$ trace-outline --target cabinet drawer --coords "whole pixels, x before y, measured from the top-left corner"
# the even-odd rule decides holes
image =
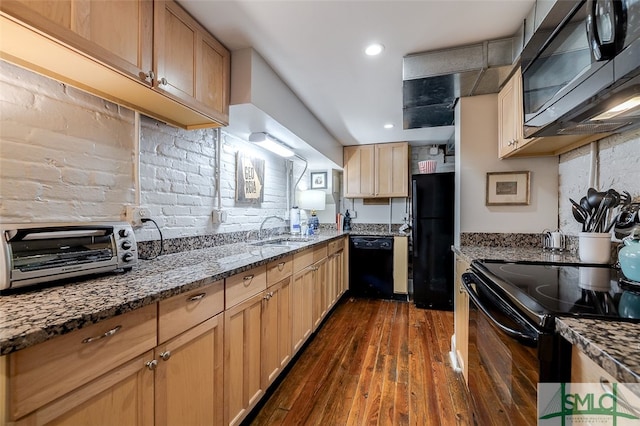
[[[294,253],[293,262],[293,272],[295,273],[300,271],[305,268],[314,263],[314,249],[315,248],[311,247],[303,251],[295,254]]]
[[[334,240],[329,242],[328,244],[327,255],[330,255],[340,250],[344,249],[344,238],[339,238],[341,239]]]
[[[230,277],[225,280],[225,308],[228,309],[234,306],[240,302],[266,289],[266,266],[261,266]]]
[[[178,295],[166,300],[159,302],[158,341],[162,343],[200,323],[216,315],[224,310],[224,280],[219,281],[183,294]]]
[[[327,257],[327,245],[326,243],[314,247],[314,252],[313,261],[314,263]]]
[[[10,417],[15,420],[44,405],[156,346],[157,320],[157,305],[153,304],[137,310],[112,318],[9,355],[9,375]]]
[[[291,276],[293,268],[293,256],[287,256],[287,257],[271,262],[267,265],[267,287],[275,284],[279,282],[286,277]]]

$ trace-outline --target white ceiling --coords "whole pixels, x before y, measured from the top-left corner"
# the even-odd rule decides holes
[[[293,0],[285,1],[259,0],[244,1],[234,0],[178,0],[190,13],[231,51],[253,46],[336,139],[343,145],[404,141],[409,141],[413,144],[446,143],[453,133],[453,126],[406,130],[402,130],[402,58],[408,54],[441,49],[511,36],[516,33],[535,0],[460,0],[370,1]],[[371,42],[381,42],[386,48],[379,57],[367,57],[362,50]],[[396,126],[391,130],[382,129],[385,123],[392,123]]]

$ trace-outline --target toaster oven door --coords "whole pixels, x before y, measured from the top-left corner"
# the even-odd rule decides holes
[[[7,255],[9,262],[9,279],[11,288],[68,277],[81,275],[90,272],[112,271],[117,263],[117,256],[112,227],[96,228],[59,227],[55,228],[27,229],[15,231],[5,231],[5,239],[7,246]]]

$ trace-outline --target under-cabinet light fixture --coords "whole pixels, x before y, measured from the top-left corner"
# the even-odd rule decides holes
[[[609,119],[624,113],[640,105],[640,96],[636,96],[631,98],[598,115],[590,119],[590,121],[595,121]]]
[[[254,132],[249,135],[249,141],[280,156],[285,157],[291,157],[295,155],[295,154],[291,148],[278,139],[264,132]]]

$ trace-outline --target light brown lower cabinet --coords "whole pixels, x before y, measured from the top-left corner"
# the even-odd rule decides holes
[[[264,293],[258,293],[224,312],[224,339],[224,409],[225,413],[224,424],[238,425],[264,394],[261,377],[262,373],[261,353],[262,339],[262,313]]]
[[[328,264],[327,257],[317,262],[312,266],[313,272],[313,322],[313,330],[316,331],[328,312],[329,301],[328,300],[328,289],[329,285]]]
[[[294,273],[291,286],[292,303],[291,307],[292,315],[292,331],[293,353],[295,354],[302,346],[307,339],[311,335],[313,328],[313,304],[314,276],[315,269],[313,265],[309,265],[300,271]]]
[[[287,277],[266,290],[263,299],[262,334],[262,380],[265,388],[275,380],[291,359],[292,348],[291,298],[291,277]]]
[[[469,298],[468,294],[464,288],[462,282],[462,275],[470,266],[468,262],[460,257],[456,255],[455,268],[454,301],[454,322],[455,338],[456,356],[466,384],[468,383],[468,370],[467,366],[468,360],[468,344]]]
[[[183,425],[221,425],[223,420],[223,314],[218,314],[154,349],[154,358],[157,362],[155,373],[155,422],[156,426]]]
[[[150,426],[154,425],[154,372],[144,365],[153,359],[153,352],[149,351],[135,358],[93,381],[71,392],[14,423],[18,425],[67,425],[71,426],[82,425],[131,425]]]

